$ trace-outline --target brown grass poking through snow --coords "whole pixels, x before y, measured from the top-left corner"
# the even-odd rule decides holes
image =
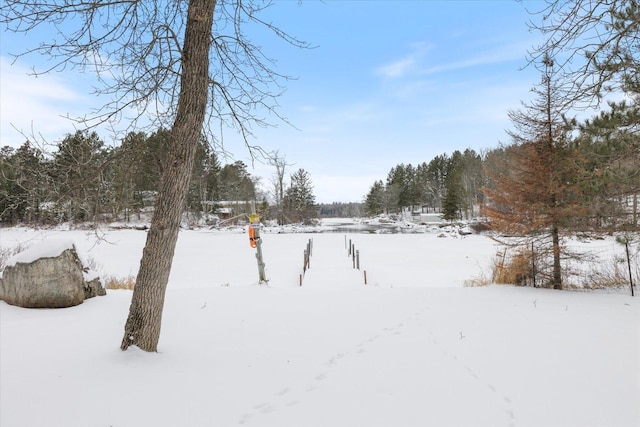
[[[133,290],[135,285],[135,277],[131,275],[123,278],[119,277],[111,276],[105,279],[105,288],[111,290]]]
[[[500,284],[506,284],[521,285],[526,283],[531,277],[531,261],[530,257],[526,251],[522,250],[517,252],[509,257],[498,258],[494,259],[493,272],[493,282]]]

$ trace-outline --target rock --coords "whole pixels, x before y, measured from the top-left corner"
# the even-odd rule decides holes
[[[73,244],[58,249],[58,255],[53,256],[47,251],[34,252],[47,255],[38,257],[31,254],[20,254],[10,261],[3,271],[0,283],[0,298],[9,304],[27,308],[61,308],[74,306],[93,296],[106,294],[98,278],[85,282],[83,274],[83,266]]]
[[[473,234],[473,230],[469,227],[468,226],[464,226],[459,228],[458,233],[463,236],[469,235]]]
[[[85,299],[93,298],[93,297],[106,295],[106,291],[102,285],[99,277],[96,277],[91,280],[85,282]]]

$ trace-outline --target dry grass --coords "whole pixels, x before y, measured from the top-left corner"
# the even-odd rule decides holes
[[[493,282],[490,277],[487,276],[483,270],[478,277],[476,277],[464,281],[463,284],[464,287],[480,287],[487,286],[493,283]]]
[[[493,270],[493,282],[500,284],[524,285],[530,279],[531,273],[531,256],[529,252],[525,250],[521,250],[509,257],[503,256],[499,256],[494,259]]]
[[[485,277],[487,276],[481,275],[482,276],[466,280],[463,282],[463,286],[466,287],[482,287],[490,285],[493,282]]]
[[[629,286],[629,278],[626,265],[623,264],[615,260],[610,264],[594,265],[582,278],[582,286],[579,288],[590,289],[596,289],[617,288],[627,286]]]
[[[464,281],[464,287],[479,287],[486,286],[493,283],[497,284],[526,285],[531,281],[531,252],[523,249],[509,255],[499,251],[493,259],[490,269],[491,275],[486,274],[484,271],[477,277]]]
[[[114,290],[133,290],[135,286],[135,277],[131,275],[123,278],[119,277],[111,276],[105,279],[105,289]]]

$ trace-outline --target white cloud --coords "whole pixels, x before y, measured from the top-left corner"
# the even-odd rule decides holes
[[[403,58],[381,66],[377,68],[376,73],[377,74],[390,79],[403,77],[415,70],[417,65],[425,54],[434,48],[433,44],[426,42],[417,42],[410,45],[411,52]]]
[[[19,63],[12,64],[6,57],[0,57],[0,127],[0,145],[19,146],[24,142],[27,136],[40,136],[50,142],[60,138],[67,133],[73,131],[73,123],[63,116],[73,116],[74,112],[82,111],[86,99],[73,88],[70,81],[67,81],[59,75],[30,76],[28,68]]]
[[[384,65],[378,68],[377,73],[387,78],[398,78],[403,76],[414,66],[416,62],[415,58],[408,57],[394,62],[390,64]]]
[[[503,63],[513,61],[521,61],[521,66],[525,66],[525,55],[530,45],[529,41],[502,45],[497,48],[488,50],[462,60],[445,63],[435,66],[426,67],[421,70],[421,74],[432,74],[475,67],[480,66]]]

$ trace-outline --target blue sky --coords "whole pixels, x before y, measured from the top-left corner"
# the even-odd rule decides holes
[[[301,50],[271,39],[253,41],[264,46],[265,54],[277,60],[277,71],[297,78],[286,83],[287,90],[279,99],[280,111],[296,128],[274,121],[277,127],[254,129],[256,140],[250,141],[268,151],[278,151],[289,163],[288,175],[301,167],[310,173],[317,202],[361,201],[375,180],[384,179],[391,168],[400,163],[417,165],[441,154],[471,148],[477,151],[494,147],[509,140],[504,131],[509,128],[508,109],[518,109],[522,100],[529,99],[530,89],[540,79],[537,70],[526,67],[526,51],[539,40],[538,34],[529,31],[526,22],[532,17],[526,12],[541,7],[543,2],[489,1],[309,1],[276,1],[268,12],[268,18],[291,34],[314,45],[315,49]],[[0,145],[20,146],[25,139],[16,128],[27,134],[35,133],[50,141],[56,141],[75,129],[63,116],[85,113],[97,101],[90,94],[90,78],[66,72],[33,78],[27,76],[31,62],[20,61],[11,65],[10,52],[18,51],[25,41],[24,37],[2,32],[0,43]],[[249,154],[238,137],[230,131],[224,135],[225,149],[237,159],[251,164]],[[255,161],[249,172],[262,178],[262,186],[269,191],[274,168]],[[29,56],[28,61],[40,60]]]

